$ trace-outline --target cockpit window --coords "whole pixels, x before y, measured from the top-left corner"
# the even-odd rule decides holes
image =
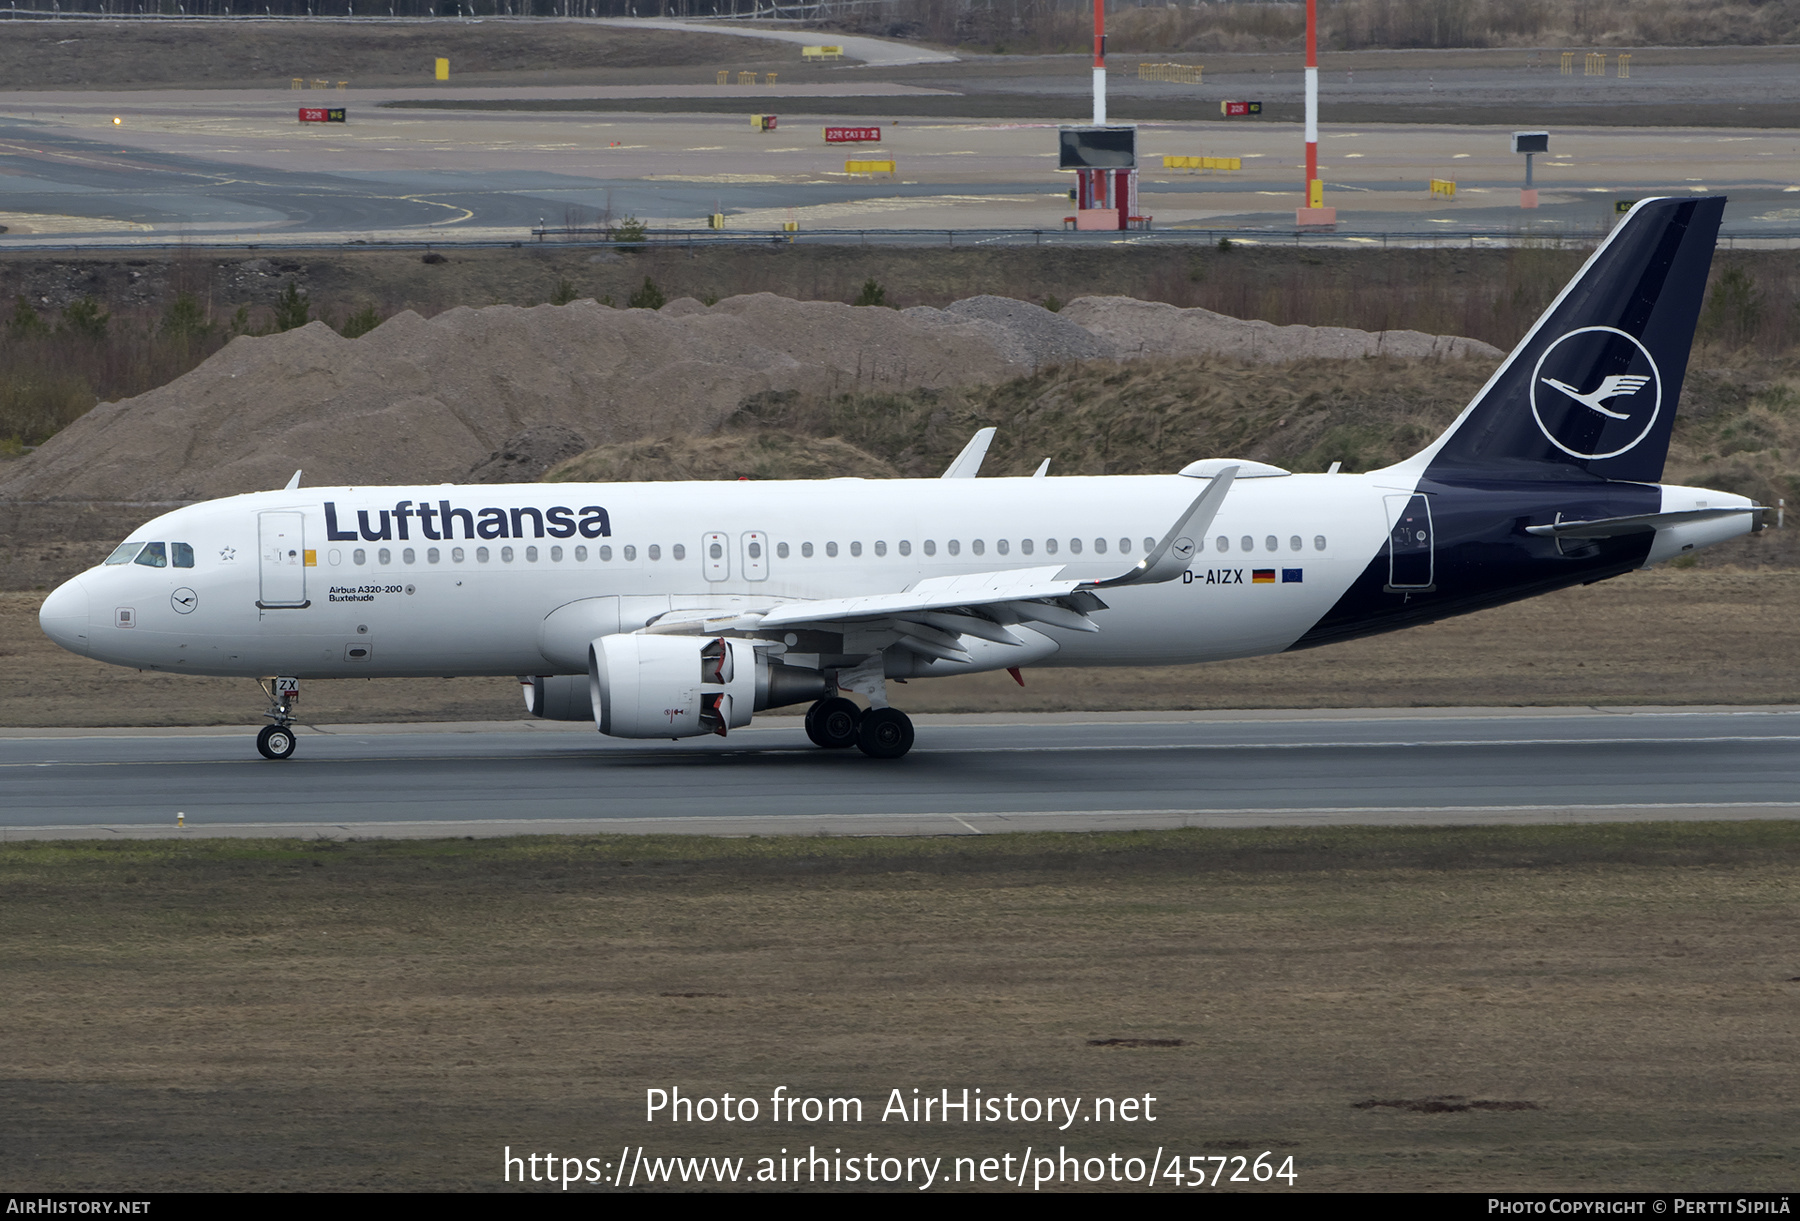
[[[167,560],[165,544],[161,542],[152,542],[144,545],[143,550],[139,553],[134,562],[141,565],[158,568],[167,567]]]
[[[174,542],[170,544],[173,566],[179,568],[194,568],[194,552],[191,545],[183,542]]]
[[[119,545],[103,563],[107,565],[121,565],[130,563],[137,554],[145,545],[142,541],[133,541]]]

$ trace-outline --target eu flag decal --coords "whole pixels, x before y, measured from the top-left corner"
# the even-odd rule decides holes
[[[1303,579],[1303,570],[1299,568],[1283,568],[1281,578],[1282,583],[1301,583]]]
[[[1254,569],[1252,575],[1252,584],[1260,584],[1275,583],[1275,569]]]

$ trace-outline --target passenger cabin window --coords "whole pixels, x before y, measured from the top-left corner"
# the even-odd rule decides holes
[[[853,541],[850,545],[850,554],[854,557],[861,557],[863,548],[861,541]]]
[[[559,546],[552,546],[549,553],[551,562],[561,562],[563,558],[563,549]]]
[[[484,564],[489,562],[490,558],[490,552],[488,548],[484,547],[478,547],[475,553],[477,562]]]
[[[827,543],[825,549],[827,557],[834,558],[838,555],[838,545],[835,541]]]
[[[527,546],[525,549],[525,561],[534,563],[538,561],[539,557],[537,546]]]
[[[1291,551],[1298,552],[1303,549],[1303,544],[1301,536],[1290,536],[1289,545]]]
[[[1241,539],[1241,549],[1246,552],[1254,551],[1254,540],[1252,536],[1243,536]]]
[[[1058,549],[1057,540],[1053,538],[1045,539],[1045,550],[1047,554],[1056,554]]]
[[[416,562],[416,551],[412,548],[405,548],[402,553],[403,564],[409,567],[414,566]]]
[[[1215,546],[1218,551],[1222,553],[1229,551],[1230,545],[1228,537],[1224,536],[1218,536],[1215,540]]]
[[[1322,551],[1326,549],[1326,538],[1322,534],[1314,537],[1313,543],[1315,551]]]
[[[353,565],[359,566],[364,565],[367,561],[367,554],[364,549],[358,548],[353,551],[352,556]]]
[[[628,562],[634,562],[636,559],[636,549],[635,545],[625,545],[622,549],[622,559]]]
[[[682,544],[674,544],[671,548],[671,555],[674,560],[680,561],[685,559],[685,546]],[[752,557],[758,554],[759,549],[756,544],[752,544]]]
[[[874,543],[874,552],[876,556],[881,557],[887,555],[887,545],[885,541],[879,540]]]
[[[790,545],[785,541],[777,544],[776,551],[777,558],[788,559],[790,555]]]
[[[1020,548],[1023,555],[1029,555],[1033,554],[1034,548],[1034,540],[1027,538],[1020,541]]]
[[[585,563],[588,558],[588,549],[584,546],[578,546],[574,548],[573,557],[575,561]]]
[[[390,567],[392,562],[392,554],[389,548],[381,548],[378,552],[379,565],[384,568]]]
[[[439,563],[441,556],[440,549],[435,548],[428,548],[426,553],[427,557],[427,562],[434,565]]]
[[[597,556],[601,562],[611,562],[613,555],[611,546],[602,545],[597,550]]]
[[[120,544],[103,563],[107,565],[121,565],[130,563],[145,544],[139,541]]]
[[[165,544],[161,542],[152,542],[144,545],[143,549],[136,557],[134,563],[150,567],[162,568],[167,566],[167,561]]]
[[[170,544],[173,567],[182,568],[194,568],[194,551],[192,545],[182,542],[175,542]]]
[[[1080,554],[1082,551],[1082,541],[1078,538],[1071,538],[1069,541],[1069,549],[1072,554]]]
[[[936,555],[936,544],[934,540],[924,540],[923,547],[924,553],[927,557]]]
[[[652,561],[659,561],[661,557],[661,550],[660,545],[652,544],[647,547],[647,557]]]
[[[911,554],[911,544],[909,540],[901,540],[898,544],[899,555],[908,556]]]
[[[1003,555],[1008,555],[1010,547],[1009,540],[1001,539],[996,541],[996,549],[998,554]]]
[[[971,544],[972,553],[978,556],[984,554],[984,541],[980,539],[974,539]]]
[[[801,547],[801,554],[803,558],[812,558],[814,554],[814,545],[810,542],[804,542]]]
[[[460,564],[465,562],[465,552],[463,548],[457,547],[451,549],[451,559],[453,563]]]
[[[960,541],[953,539],[948,541],[947,546],[948,555],[954,556],[958,555],[960,550]]]

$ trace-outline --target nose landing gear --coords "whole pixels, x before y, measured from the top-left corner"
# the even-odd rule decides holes
[[[291,729],[285,726],[272,724],[262,728],[257,737],[257,749],[265,758],[273,760],[282,760],[291,756],[296,748],[296,739]]]
[[[258,682],[269,700],[269,709],[263,714],[274,723],[262,728],[257,737],[257,749],[262,756],[271,760],[285,760],[294,753],[297,743],[296,737],[291,727],[294,719],[293,706],[298,697],[298,678],[277,677]]]

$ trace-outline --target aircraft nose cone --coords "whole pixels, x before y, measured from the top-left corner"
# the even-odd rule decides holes
[[[89,648],[89,602],[88,593],[78,577],[66,582],[50,593],[41,606],[39,616],[41,628],[48,637],[64,648],[81,655],[87,655]]]

